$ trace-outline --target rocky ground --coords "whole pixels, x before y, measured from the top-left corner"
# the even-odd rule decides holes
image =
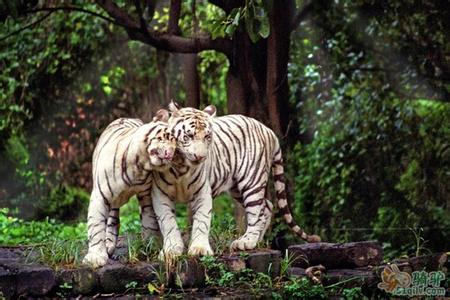
[[[107,296],[124,297],[138,287],[147,286],[146,294],[163,281],[167,287],[173,287],[174,292],[181,289],[192,298],[217,297],[221,299],[249,299],[248,290],[230,291],[205,285],[206,276],[205,265],[193,258],[185,258],[174,268],[167,272],[165,266],[158,262],[141,262],[130,264],[112,260],[105,266],[96,270],[83,266],[75,268],[53,268],[37,263],[28,263],[32,254],[23,247],[0,247],[0,290],[3,296],[9,298],[24,296],[38,297],[43,296],[55,297],[62,296]],[[375,242],[360,242],[358,243],[334,244],[324,243],[297,245],[289,247],[289,252],[292,259],[284,276],[307,276],[312,280],[326,284],[330,284],[351,279],[351,285],[375,287],[380,280],[379,275],[383,267],[383,254],[381,246]],[[268,274],[273,278],[280,276],[282,259],[281,251],[264,249],[242,253],[236,253],[223,256],[217,259],[231,272],[237,272],[247,269]],[[401,260],[396,262],[403,271],[448,269],[447,254],[436,254],[417,259]]]

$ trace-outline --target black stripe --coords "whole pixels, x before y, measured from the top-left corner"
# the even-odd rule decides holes
[[[245,208],[255,206],[261,205],[263,203],[264,199],[265,198],[263,198],[249,202],[245,204],[244,205]]]
[[[108,174],[107,173],[106,169],[105,168],[104,172],[107,183],[107,186],[110,192],[112,198],[113,196],[114,198],[114,193],[111,187]]]
[[[128,152],[131,142],[130,140],[122,156],[121,165],[122,168],[121,173],[122,178],[126,185],[127,184],[129,187],[131,184],[131,180],[128,175],[127,172],[127,158]]]
[[[195,183],[199,178],[202,173],[203,169],[201,168],[199,168],[199,171],[198,171],[196,176],[194,178],[187,186],[187,190],[189,190],[191,185]]]

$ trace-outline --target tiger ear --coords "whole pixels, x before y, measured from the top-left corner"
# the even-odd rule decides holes
[[[179,104],[177,103],[172,99],[168,106],[169,110],[169,111],[173,112],[177,111],[181,108]]]
[[[167,122],[170,116],[168,111],[165,109],[162,109],[158,110],[153,118],[153,122],[159,121],[163,122]]]
[[[214,117],[216,114],[216,107],[214,105],[210,105],[205,108],[204,108],[203,112],[207,113],[208,114],[212,117]]]

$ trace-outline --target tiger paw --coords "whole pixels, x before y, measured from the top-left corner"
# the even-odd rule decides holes
[[[232,242],[230,247],[232,251],[233,250],[243,250],[241,251],[250,250],[256,248],[256,247],[258,240],[248,238],[244,236]]]
[[[189,248],[188,250],[188,254],[192,256],[198,256],[213,255],[214,253],[209,244],[210,243],[200,244],[196,243],[192,243]]]
[[[108,256],[111,257],[114,253],[116,246],[116,242],[113,242],[108,239],[105,242],[105,244]]]
[[[176,262],[177,258],[183,254],[184,247],[182,246],[176,246],[166,249],[161,249],[161,250],[158,257],[160,259],[159,260],[163,261],[170,266],[171,265],[172,265]]]
[[[105,253],[95,252],[88,252],[86,256],[84,258],[82,262],[84,264],[90,265],[91,267],[96,268],[101,267],[107,264],[108,258],[108,256],[106,252]]]

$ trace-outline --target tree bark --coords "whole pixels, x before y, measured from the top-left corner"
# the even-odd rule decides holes
[[[285,135],[287,129],[289,117],[289,91],[287,74],[288,69],[290,36],[293,16],[292,13],[295,7],[294,1],[290,0],[279,0],[274,2],[270,14],[270,34],[267,41],[267,77],[266,90],[268,106],[268,110],[271,127],[280,138]]]
[[[293,12],[295,7],[295,2],[291,0],[274,1],[269,13],[270,25],[270,34],[268,39],[263,39],[253,44],[245,31],[237,30],[234,35],[231,53],[228,57],[230,65],[227,77],[227,106],[229,114],[241,114],[255,118],[267,125],[281,138],[287,133],[289,118],[289,90],[287,76],[289,56],[290,35],[292,27]],[[244,230],[240,221],[245,214],[243,208],[237,204],[235,211],[235,216],[240,230]]]
[[[197,54],[183,54],[182,56],[184,76],[184,83],[186,95],[186,106],[190,107],[199,108],[200,104],[200,80],[199,75],[197,69],[198,62],[198,58]]]

